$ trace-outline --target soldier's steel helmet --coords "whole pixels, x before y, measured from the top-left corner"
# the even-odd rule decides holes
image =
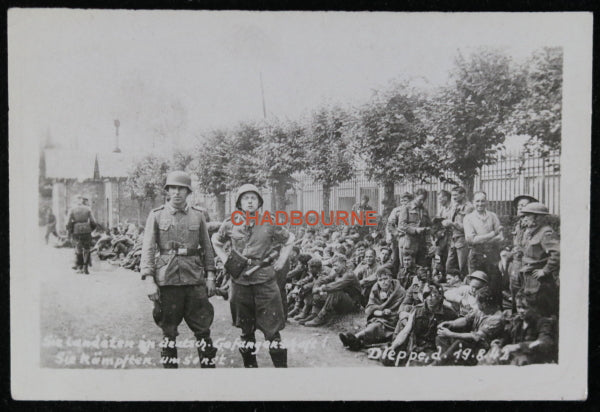
[[[489,276],[485,272],[478,270],[476,270],[468,276],[469,280],[475,278],[473,279],[478,279],[484,282],[489,284]]]
[[[188,188],[189,191],[192,192],[191,180],[191,176],[187,173],[183,171],[172,171],[167,176],[166,182],[164,186],[164,190],[167,190],[168,186],[179,186]]]
[[[513,200],[513,204],[515,208],[516,208],[519,201],[523,199],[528,199],[530,203],[534,202],[538,202],[538,201],[535,197],[528,195],[518,195],[520,196],[516,196]]]
[[[547,207],[543,204],[538,202],[528,203],[521,211],[524,214],[549,215],[549,211]]]
[[[253,192],[258,196],[259,202],[259,206],[257,207],[261,208],[263,204],[263,199],[258,189],[255,185],[251,184],[244,184],[237,190],[236,203],[236,208],[240,209],[241,211],[241,205],[240,201],[243,194],[249,192]]]

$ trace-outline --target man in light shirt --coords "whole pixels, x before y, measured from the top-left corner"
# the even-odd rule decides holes
[[[496,214],[487,210],[487,196],[484,191],[475,192],[473,199],[474,211],[465,216],[463,223],[466,241],[469,247],[469,252],[468,263],[469,273],[473,273],[476,270],[480,270],[488,274],[490,278],[489,284],[492,294],[498,299],[497,303],[500,307],[502,296],[501,276],[498,269],[498,264],[501,246],[501,244],[504,240],[503,229]]]

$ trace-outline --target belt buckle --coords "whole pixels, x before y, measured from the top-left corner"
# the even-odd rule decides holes
[[[188,251],[187,248],[178,248],[177,251],[177,255],[187,255]]]

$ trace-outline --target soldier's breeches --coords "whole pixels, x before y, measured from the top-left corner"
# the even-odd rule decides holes
[[[214,310],[212,305],[209,301],[206,286],[201,285],[197,286],[164,286],[160,287],[160,296],[162,311],[163,312],[161,326],[164,336],[174,339],[178,334],[177,329],[183,319],[194,334],[197,340],[206,339],[210,338],[210,330],[214,317]]]
[[[327,294],[327,298],[319,314],[320,317],[324,317],[335,313],[340,314],[344,314],[354,312],[358,309],[358,303],[353,300],[348,294],[342,291],[336,291],[334,292],[330,292]]]
[[[73,238],[75,243],[76,265],[81,266],[85,264],[89,264],[89,259],[91,244],[92,242],[91,235],[87,234],[82,235],[74,235]]]
[[[285,327],[285,320],[280,288],[274,279],[264,283],[252,285],[242,285],[235,283],[231,283],[231,305],[232,317],[236,326],[242,329],[242,335],[247,336],[253,335],[255,330],[259,330],[263,332],[265,339],[271,341],[280,335],[277,333]]]

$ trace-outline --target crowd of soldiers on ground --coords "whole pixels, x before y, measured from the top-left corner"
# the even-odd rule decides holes
[[[308,226],[289,228],[295,235],[295,242],[286,264],[276,275],[287,321],[309,328],[330,326],[348,314],[362,314],[366,319],[363,330],[339,333],[340,344],[348,350],[379,354],[376,359],[387,366],[506,364],[518,365],[557,362],[559,275],[559,235],[544,221],[549,214],[547,207],[531,196],[523,195],[513,199],[519,218],[514,227],[502,227],[496,214],[487,209],[487,195],[480,191],[473,194],[471,203],[464,188],[456,185],[451,191],[442,190],[438,195],[437,216],[431,216],[424,205],[429,192],[422,189],[401,195],[401,204],[392,211],[383,230],[362,226]],[[88,245],[100,260],[107,260],[128,269],[139,270],[144,229],[133,223],[105,230],[94,222]],[[228,300],[231,280],[218,253],[215,260],[216,294]],[[91,259],[77,246],[76,269],[84,274]],[[49,213],[46,241],[51,233],[57,236],[55,218]],[[372,210],[365,195],[353,210]],[[69,239],[76,235],[73,227],[68,227],[71,237],[59,237],[57,245],[68,245]],[[221,222],[212,222],[207,226],[211,235],[219,231]],[[228,254],[232,248],[230,240],[222,246]],[[85,206],[85,198],[79,198],[80,205]]]

